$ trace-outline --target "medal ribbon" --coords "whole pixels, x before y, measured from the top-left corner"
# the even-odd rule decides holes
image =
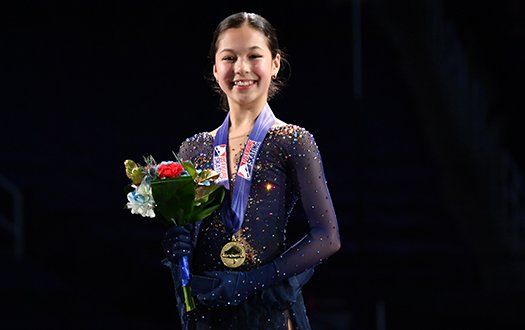
[[[223,221],[228,231],[232,234],[238,231],[242,225],[245,211],[247,206],[249,192],[251,187],[251,181],[254,164],[260,147],[268,131],[276,119],[270,107],[267,103],[257,118],[253,128],[246,143],[243,153],[239,161],[237,173],[233,189],[233,194],[227,194],[221,212]],[[219,173],[219,177],[216,182],[223,185],[229,190],[230,188],[227,164],[227,153],[228,133],[230,113],[229,112],[216,134],[214,142],[213,162],[214,170]]]

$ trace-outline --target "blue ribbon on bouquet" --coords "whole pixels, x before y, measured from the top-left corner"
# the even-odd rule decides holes
[[[175,291],[176,303],[177,308],[181,324],[181,330],[188,330],[189,328],[187,313],[187,300],[188,298],[192,299],[192,297],[187,297],[184,291],[184,287],[189,287],[190,274],[189,265],[189,261],[187,256],[182,256],[179,263],[176,265],[167,259],[162,259],[162,264],[170,268]]]

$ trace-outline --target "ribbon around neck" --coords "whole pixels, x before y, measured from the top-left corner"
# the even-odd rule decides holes
[[[247,204],[252,181],[251,180],[254,166],[259,149],[268,131],[274,123],[276,119],[269,105],[265,104],[264,108],[257,118],[244,148],[242,155],[239,160],[238,168],[232,194],[227,194],[222,207],[221,213],[224,224],[229,233],[232,234],[238,231],[242,225]],[[229,190],[230,188],[227,152],[228,142],[228,135],[230,112],[228,112],[225,119],[217,132],[214,140],[213,163],[214,170],[219,173],[219,177],[216,182],[223,185]]]

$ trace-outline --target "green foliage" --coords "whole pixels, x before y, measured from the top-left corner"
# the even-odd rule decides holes
[[[202,220],[214,212],[221,204],[224,198],[225,192],[224,186],[215,184],[208,186],[197,186],[190,171],[193,167],[193,174],[196,174],[193,165],[189,166],[184,168],[190,173],[190,176],[181,176],[171,179],[155,181],[151,182],[153,197],[156,203],[156,213],[164,224],[183,226],[187,224]]]

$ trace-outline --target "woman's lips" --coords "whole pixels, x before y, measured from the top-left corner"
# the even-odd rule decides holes
[[[237,80],[233,82],[234,87],[238,89],[247,89],[255,85],[257,81],[253,80]]]

